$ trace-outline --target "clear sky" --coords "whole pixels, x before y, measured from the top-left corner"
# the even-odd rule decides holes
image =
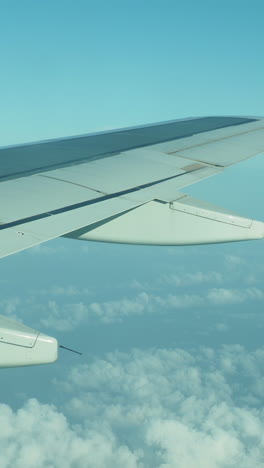
[[[0,313],[23,320],[28,325],[56,337],[62,344],[84,351],[82,358],[63,351],[57,364],[33,368],[1,370],[0,411],[0,467],[143,468],[208,468],[264,466],[263,421],[264,368],[263,319],[264,292],[263,287],[264,255],[262,242],[256,242],[196,247],[161,248],[78,242],[65,239],[59,239],[0,261]],[[263,1],[145,1],[23,0],[0,0],[0,146],[24,142],[199,115],[264,115],[264,74]],[[185,192],[263,221],[263,157],[259,156],[189,189]]]

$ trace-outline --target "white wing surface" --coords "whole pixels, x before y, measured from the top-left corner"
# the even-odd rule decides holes
[[[60,236],[67,236],[86,240],[167,245],[208,243],[263,238],[263,223],[244,218],[194,199],[178,190],[222,171],[227,167],[264,151],[264,119],[239,117],[202,117],[119,130],[10,147],[0,148],[0,197],[1,201],[0,222],[0,256],[5,256]]]

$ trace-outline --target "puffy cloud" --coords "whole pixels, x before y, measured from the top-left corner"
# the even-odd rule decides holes
[[[60,384],[64,390],[74,394],[68,403],[67,412],[77,422],[81,417],[96,431],[102,430],[102,421],[105,430],[111,430],[122,444],[128,442],[133,451],[142,452],[142,460],[143,466],[191,468],[196,467],[230,467],[238,465],[243,467],[254,466],[260,467],[264,456],[263,431],[263,378],[262,380],[264,350],[260,349],[248,354],[242,346],[224,346],[219,352],[207,347],[192,354],[181,349],[140,351],[136,349],[130,353],[113,353],[108,355],[106,359],[96,359],[89,363],[74,368],[65,382]]]
[[[162,467],[170,468],[174,467],[181,468],[217,468],[224,467],[228,468],[238,466],[245,468],[252,465],[262,467],[261,450],[257,456],[254,451],[247,453],[247,449],[239,439],[239,433],[235,433],[213,427],[213,431],[197,430],[180,422],[171,420],[161,420],[155,422],[148,431],[147,436],[148,443],[155,445],[166,454],[163,462]],[[228,415],[229,408],[225,408],[225,412],[224,416]]]
[[[55,382],[56,391],[63,390],[64,398],[60,410],[53,405],[40,403],[36,400],[28,400],[21,409],[15,411],[6,405],[0,405],[0,465],[4,468],[42,467],[51,466],[106,468],[118,467],[139,468],[151,467],[160,468],[228,468],[238,466],[243,468],[263,466],[264,452],[263,394],[264,348],[248,352],[242,346],[234,345],[215,350],[211,348],[196,349],[192,353],[181,349],[164,349],[134,350],[128,353],[113,352],[102,358],[90,359],[85,363],[72,369],[64,380]]]
[[[120,445],[111,432],[103,434],[78,427],[72,428],[63,414],[57,410],[54,406],[40,403],[36,400],[32,399],[16,412],[6,405],[0,405],[0,464],[2,468],[12,467],[16,468],[55,467],[97,468],[107,467],[111,468],[136,467],[138,457],[136,453],[132,453],[127,446]]]

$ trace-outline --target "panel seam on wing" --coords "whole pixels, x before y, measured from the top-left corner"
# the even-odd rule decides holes
[[[259,131],[263,131],[264,130],[264,126],[254,130],[250,130],[233,135],[231,135],[224,137],[200,143],[189,146],[187,146],[181,149],[170,152],[168,152],[165,154],[171,155],[175,154],[179,152],[183,152],[191,149],[194,148],[205,146],[212,144],[214,144],[220,141],[225,141],[233,138],[233,139],[241,136],[242,135],[251,134]]]

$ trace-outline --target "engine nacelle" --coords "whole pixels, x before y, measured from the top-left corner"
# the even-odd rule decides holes
[[[58,343],[56,339],[48,336],[32,329],[20,323],[0,315],[0,367],[11,367],[28,366],[41,364],[52,363],[56,361],[58,357]]]

